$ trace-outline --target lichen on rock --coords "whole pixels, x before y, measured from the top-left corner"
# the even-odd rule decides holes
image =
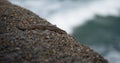
[[[42,18],[41,18],[34,13],[19,6],[12,4],[5,0],[0,0],[0,63],[109,63],[103,57],[88,47],[80,44],[76,41],[69,35],[64,31],[58,28],[50,23],[46,20]]]

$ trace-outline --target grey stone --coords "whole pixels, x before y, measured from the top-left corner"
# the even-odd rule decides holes
[[[16,5],[12,4],[5,0],[0,0],[0,63],[108,63],[108,61],[106,60],[100,55],[88,47],[81,44],[80,44],[64,31],[58,28],[50,23],[46,20],[38,16],[32,12],[21,7]]]

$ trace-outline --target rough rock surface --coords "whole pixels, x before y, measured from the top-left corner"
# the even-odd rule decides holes
[[[70,36],[64,31],[60,29],[43,19],[31,12],[30,11],[10,3],[5,0],[0,0],[0,63],[108,63],[107,60],[106,60],[101,56],[88,47],[85,46],[78,43]]]

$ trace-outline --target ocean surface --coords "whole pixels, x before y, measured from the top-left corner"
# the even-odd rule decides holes
[[[73,32],[74,27],[79,26],[77,25],[81,25],[81,26],[85,24],[87,20],[92,19],[96,16],[96,14],[104,16],[112,15],[114,16],[118,16],[120,13],[120,0],[8,0],[15,4],[20,5],[20,6],[28,9],[32,11],[41,17],[48,20],[49,22],[66,31],[70,34]],[[107,54],[104,56],[107,60],[109,60],[110,63],[120,63],[120,51],[118,51],[114,49],[111,46],[110,49],[109,53],[105,53]],[[105,47],[101,45],[101,47],[97,47],[97,46],[92,47],[93,49],[99,53],[100,53],[105,50]]]

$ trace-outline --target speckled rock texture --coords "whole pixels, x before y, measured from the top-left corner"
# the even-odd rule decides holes
[[[12,4],[5,0],[0,0],[0,63],[109,63],[104,58],[97,53],[95,52],[91,49],[90,48],[80,44],[77,42],[69,35],[64,31],[58,28],[50,23],[46,20],[42,18],[41,18],[32,12],[23,8],[20,7]]]

